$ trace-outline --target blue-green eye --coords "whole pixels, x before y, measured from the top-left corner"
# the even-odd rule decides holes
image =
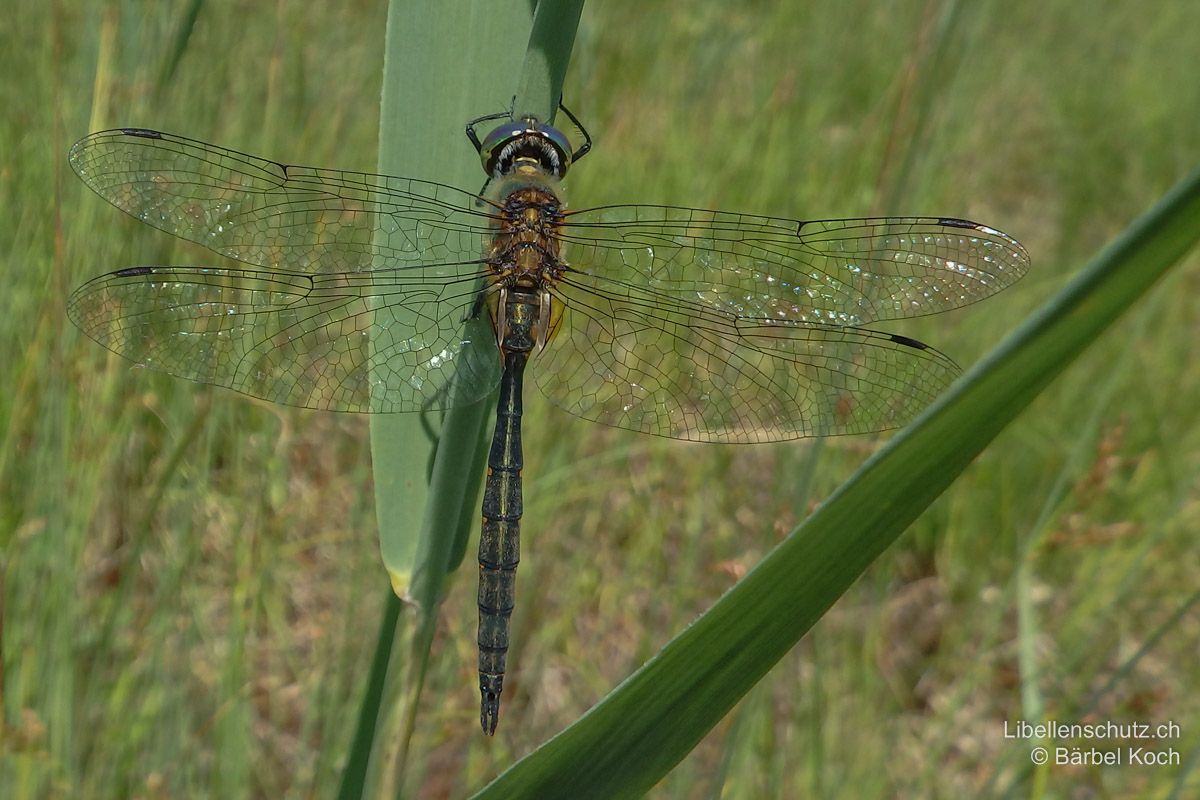
[[[482,141],[479,151],[482,166],[489,176],[503,175],[510,171],[517,158],[521,157],[534,159],[548,172],[556,177],[562,177],[570,164],[571,145],[565,135],[557,129],[530,118],[504,123],[491,131]]]
[[[523,122],[510,121],[489,132],[483,140],[479,152],[482,164],[486,173],[491,175],[498,155],[504,146],[520,137],[525,132],[526,126]]]

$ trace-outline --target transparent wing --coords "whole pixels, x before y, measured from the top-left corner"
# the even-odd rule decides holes
[[[953,378],[956,369],[945,356],[913,340],[862,328],[871,321],[933,313],[979,300],[1016,280],[1029,266],[1021,245],[997,230],[952,217],[801,221],[658,206],[616,206],[571,213],[545,234],[560,237],[569,270],[554,290],[566,308],[552,345],[540,360],[536,381],[553,402],[587,419],[684,439],[755,441],[883,429],[903,423]],[[430,182],[285,165],[177,136],[137,128],[95,133],[73,146],[70,161],[82,180],[110,202],[151,225],[250,264],[282,271],[151,267],[119,271],[86,284],[71,298],[70,315],[94,339],[143,365],[292,405],[347,411],[400,411],[447,406],[450,386],[464,403],[482,397],[497,383],[499,369],[490,328],[475,298],[485,269],[479,258],[496,209],[474,195]]]
[[[393,412],[443,408],[480,400],[499,382],[500,364],[488,314],[475,302],[483,265],[477,263],[315,275],[293,272],[181,267],[136,267],[98,277],[75,290],[68,302],[68,315],[79,328],[103,346],[146,367],[191,380],[221,386],[273,402],[316,409],[359,412]]]
[[[1029,256],[1019,242],[999,231],[971,221],[951,218],[905,217],[806,221],[663,206],[631,205],[595,208],[567,214],[559,233],[569,265],[595,278],[629,282],[740,318],[858,326],[876,321],[914,317],[963,306],[993,294],[1019,279],[1029,267]]]
[[[68,159],[78,176],[100,196],[135,217],[168,233],[203,245],[220,254],[257,266],[313,273],[341,273],[412,264],[460,262],[479,258],[492,211],[475,195],[436,183],[394,177],[287,165],[172,134],[134,128],[94,132],[72,146]]]
[[[568,269],[555,290],[565,309],[554,339],[535,370],[535,381],[551,402],[583,418],[643,432],[698,441],[754,442],[882,430],[903,425],[937,396],[959,372],[944,354],[910,338],[863,328],[871,322],[937,313],[979,300],[1015,282],[1028,268],[1030,258],[1020,244],[1000,231],[962,219],[916,217],[803,221],[671,207],[634,205],[605,207],[569,213],[556,231]]]
[[[692,441],[759,442],[884,430],[904,424],[936,397],[959,374],[956,365],[942,353],[906,337],[854,327],[804,321],[743,317],[641,285],[570,272],[554,290],[566,308],[553,340],[539,358],[534,380],[552,403],[577,416],[612,426]]]

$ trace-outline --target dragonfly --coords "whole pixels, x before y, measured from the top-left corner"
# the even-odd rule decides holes
[[[70,319],[94,341],[144,367],[289,406],[358,413],[434,412],[499,396],[483,494],[478,583],[480,722],[486,735],[496,732],[505,672],[521,530],[523,378],[529,361],[533,380],[549,403],[587,421],[692,442],[752,443],[881,431],[907,423],[955,379],[960,370],[948,356],[922,341],[873,328],[875,323],[933,314],[973,303],[1010,285],[1027,271],[1031,259],[1017,240],[994,228],[954,216],[796,219],[642,203],[572,210],[566,203],[562,179],[592,147],[592,137],[565,107],[582,145],[538,117],[496,113],[467,122],[466,131],[488,178],[479,193],[420,179],[290,165],[168,133],[136,127],[93,132],[70,148],[69,163],[87,186],[113,205],[153,227],[206,247],[241,266],[139,266],[117,270],[84,283],[67,300]]]

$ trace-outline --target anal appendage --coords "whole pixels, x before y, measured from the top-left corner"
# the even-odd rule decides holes
[[[489,736],[493,736],[498,723],[501,690],[502,688],[503,676],[496,675],[485,678],[481,677],[480,687],[481,691],[480,719],[483,732]]]

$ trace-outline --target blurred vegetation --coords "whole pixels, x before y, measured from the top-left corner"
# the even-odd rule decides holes
[[[215,256],[139,225],[92,196],[71,174],[64,153],[86,131],[117,125],[153,126],[292,162],[371,171],[376,159],[383,4],[17,3],[0,16],[0,243],[5,279],[0,320],[0,565],[2,574],[0,795],[7,797],[329,796],[351,736],[387,582],[378,560],[365,418],[293,411],[139,370],[95,346],[66,322],[63,300],[72,287],[103,270],[143,263],[213,264]],[[1200,276],[1194,256],[1033,405],[653,794],[660,797],[1193,796],[1200,792],[1195,537],[1200,524],[1200,373],[1192,352],[1200,333]],[[975,218],[1016,235],[1034,256],[1034,270],[1020,285],[977,307],[887,328],[925,339],[968,365],[1200,159],[1200,83],[1189,79],[1200,38],[1200,7],[1184,3],[1114,4],[1084,16],[1077,3],[693,3],[662,8],[614,0],[586,8],[565,93],[598,142],[567,185],[573,203],[660,202],[792,216],[928,213]],[[750,447],[690,445],[593,426],[552,409],[528,392],[525,547],[504,718],[494,741],[477,732],[474,570],[463,570],[449,588],[413,746],[412,797],[461,797],[581,714],[731,585],[878,445],[868,437]],[[1004,738],[1004,723],[1018,720],[1179,722],[1181,767],[1030,767],[1028,742]]]

